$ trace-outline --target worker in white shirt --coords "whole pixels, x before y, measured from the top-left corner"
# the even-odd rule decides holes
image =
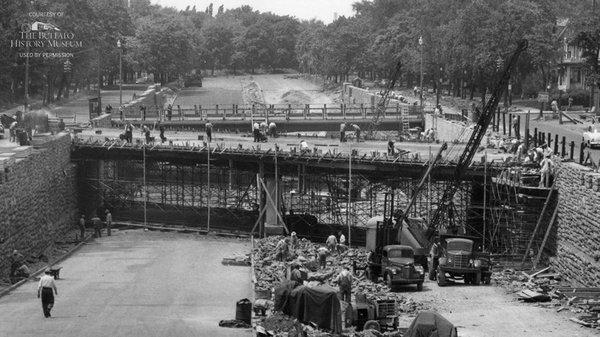
[[[260,126],[258,122],[255,122],[252,127],[253,127],[253,130],[254,142],[259,142],[260,138]]]
[[[55,284],[53,276],[49,275],[52,273],[49,268],[45,270],[45,274],[41,277],[39,282],[37,296],[41,299],[44,315],[47,318],[51,317],[50,311],[53,307],[54,303],[54,294],[58,295],[57,288]]]
[[[346,239],[344,234],[340,231],[338,232],[339,240],[339,244],[341,245],[345,245],[346,243]]]
[[[306,153],[310,152],[307,142],[305,140],[301,140],[300,145],[300,149],[301,153]]]

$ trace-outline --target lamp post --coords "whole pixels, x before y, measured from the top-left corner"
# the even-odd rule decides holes
[[[423,107],[423,45],[423,40],[422,36],[420,36],[418,41],[420,48],[420,106]]]
[[[123,106],[122,105],[122,80],[123,82],[122,75],[122,44],[120,40],[120,38],[117,42],[117,46],[119,49],[119,107]]]

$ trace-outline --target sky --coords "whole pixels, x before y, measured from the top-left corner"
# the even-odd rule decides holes
[[[227,9],[237,8],[243,5],[250,5],[252,8],[261,12],[270,12],[280,15],[288,15],[293,16],[299,19],[304,19],[308,20],[314,18],[318,19],[326,23],[331,23],[334,18],[334,12],[339,15],[348,17],[353,15],[352,4],[359,0],[150,0],[154,4],[158,4],[165,7],[174,7],[178,9],[185,9],[188,5],[192,8],[195,4],[197,10],[204,10],[212,1],[213,5],[214,13],[221,4]]]

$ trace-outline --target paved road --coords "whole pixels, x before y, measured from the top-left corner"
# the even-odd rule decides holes
[[[146,232],[139,230],[120,231],[110,238],[104,237],[83,247],[80,251],[62,263],[61,279],[57,283],[59,293],[51,319],[44,319],[39,301],[36,297],[37,283],[29,282],[6,296],[0,299],[0,336],[58,336],[62,337],[101,336],[195,336],[251,336],[251,330],[218,328],[218,320],[235,318],[235,302],[251,295],[250,267],[223,266],[220,262],[223,257],[246,254],[251,250],[248,242],[217,238],[200,237],[189,234]]]

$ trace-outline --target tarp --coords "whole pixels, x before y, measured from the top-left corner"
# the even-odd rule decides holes
[[[423,311],[417,315],[417,316],[413,321],[404,335],[404,337],[457,337],[457,331],[453,324],[439,314],[431,311]]]
[[[300,286],[294,289],[288,282],[275,290],[275,310],[281,310],[283,313],[296,318],[300,321],[306,324],[312,322],[318,325],[320,328],[329,329],[336,333],[341,333],[342,329],[341,305],[337,295],[337,290],[331,287],[325,286],[312,287]]]

